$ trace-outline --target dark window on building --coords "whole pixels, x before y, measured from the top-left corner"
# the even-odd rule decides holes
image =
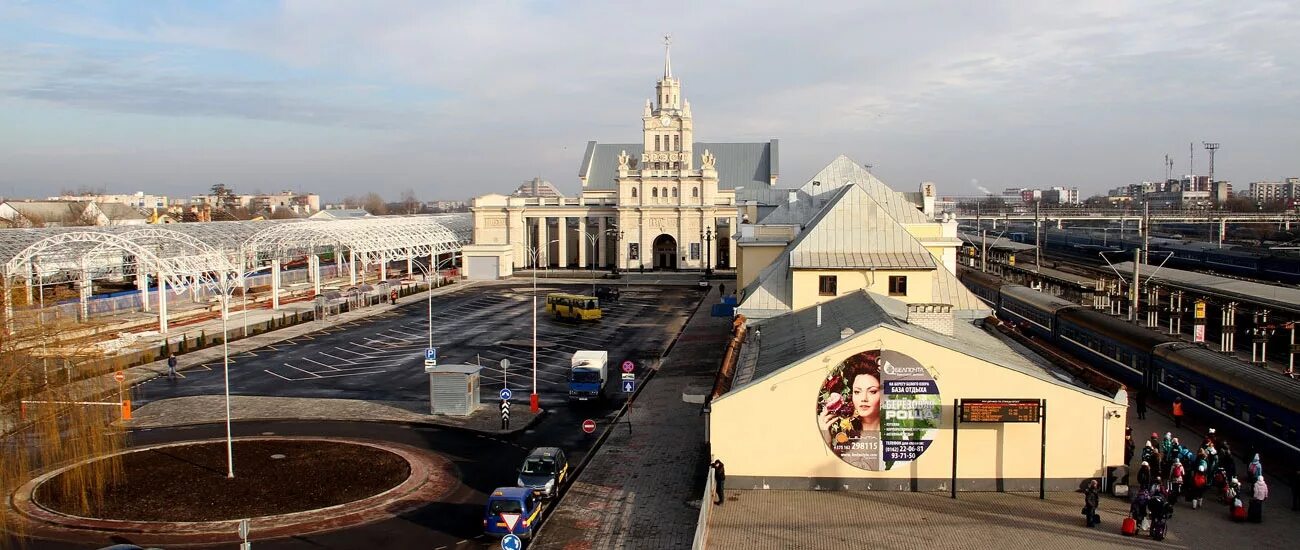
[[[636,188],[632,188],[631,191],[631,197],[636,198],[637,196],[637,190]]]
[[[659,194],[658,193],[658,188],[653,188],[652,186],[652,197],[657,198],[658,198]]]
[[[824,296],[837,296],[837,276],[819,276],[819,295]]]
[[[907,276],[889,276],[889,296],[905,296],[907,293]]]

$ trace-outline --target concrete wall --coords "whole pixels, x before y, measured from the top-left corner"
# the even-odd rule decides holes
[[[1049,488],[1076,489],[1081,479],[1103,475],[1103,422],[1108,422],[1105,464],[1123,463],[1123,419],[1104,420],[1103,408],[1124,412],[1124,407],[1104,397],[1036,378],[926,342],[886,327],[878,327],[843,340],[831,350],[717,398],[712,404],[709,429],[712,453],[727,465],[729,485],[742,488],[932,490],[949,488],[952,462],[952,403],[955,398],[1045,398],[1047,402],[1047,473]],[[897,463],[890,471],[870,471],[853,467],[834,454],[823,440],[816,416],[817,396],[831,368],[855,353],[881,348],[910,355],[928,369],[938,385],[943,408],[942,420],[929,448],[915,461]],[[965,423],[959,431],[959,490],[1037,490],[1039,474],[1040,424],[977,424]]]

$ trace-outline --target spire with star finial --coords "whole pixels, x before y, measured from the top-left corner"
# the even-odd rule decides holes
[[[670,52],[671,38],[671,34],[666,34],[664,37],[665,55],[664,78],[672,78],[671,63]]]

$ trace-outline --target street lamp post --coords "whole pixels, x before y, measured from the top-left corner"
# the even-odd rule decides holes
[[[595,296],[596,290],[595,268],[596,262],[596,256],[598,252],[598,234],[587,232],[582,233],[591,242],[591,247],[589,261],[589,267],[593,290],[593,296]]]
[[[532,357],[532,368],[533,372],[532,381],[532,392],[530,396],[530,410],[534,415],[540,412],[539,396],[537,390],[537,311],[538,307],[537,300],[537,280],[536,276],[537,272],[536,266],[539,261],[539,257],[541,246],[537,247],[530,247],[532,252],[534,261],[533,278],[533,288],[532,292],[533,298]],[[559,241],[558,239],[547,242],[545,246]]]
[[[706,229],[706,231],[701,233],[701,240],[705,242],[706,248],[704,257],[705,271],[706,277],[712,275],[712,264],[710,260],[711,252],[711,242],[713,238],[713,230],[711,227]]]
[[[454,251],[451,257],[440,261],[436,257],[436,252],[431,251],[427,266],[418,262],[413,262],[412,265],[419,268],[425,276],[427,283],[427,319],[428,323],[427,330],[427,348],[433,349],[432,325],[432,293],[438,272],[444,264],[450,263],[454,264],[456,257]]]

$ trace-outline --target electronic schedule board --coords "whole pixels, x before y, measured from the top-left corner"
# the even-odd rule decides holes
[[[1037,399],[961,399],[960,404],[960,422],[979,423],[1038,423],[1041,418],[1041,402]]]

